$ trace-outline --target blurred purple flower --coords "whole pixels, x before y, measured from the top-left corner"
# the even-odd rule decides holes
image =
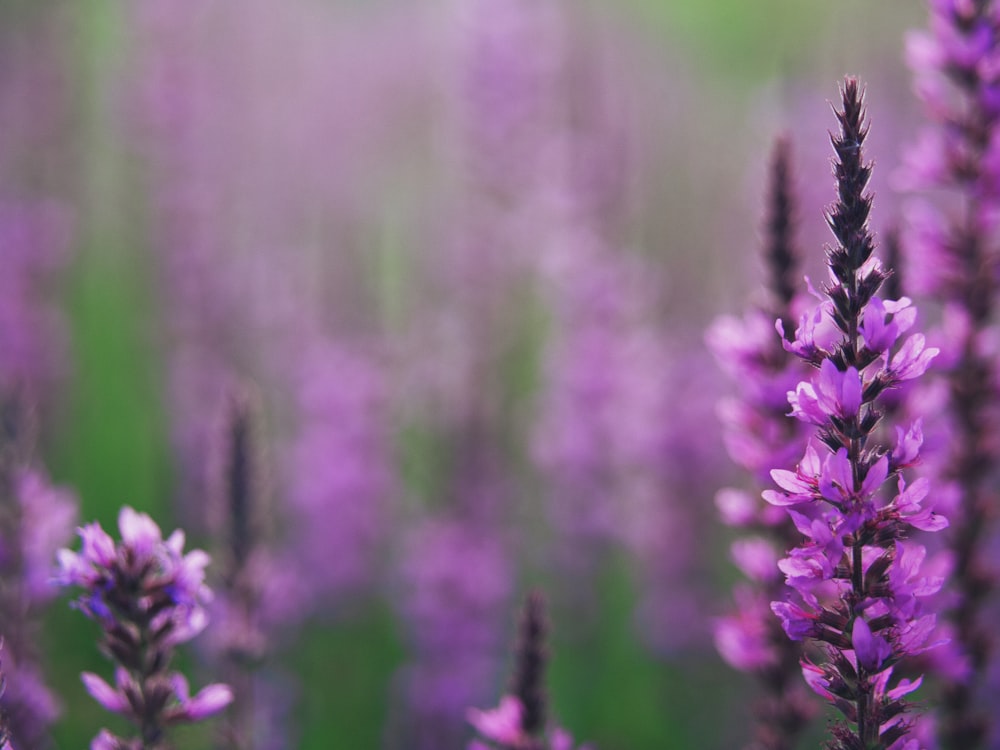
[[[477,731],[483,741],[475,740],[468,745],[468,750],[489,750],[495,742],[499,748],[527,750],[573,750],[574,743],[570,735],[563,729],[553,725],[548,715],[545,693],[546,664],[548,659],[547,637],[548,625],[545,614],[544,598],[538,591],[528,595],[520,622],[510,694],[501,697],[499,706],[493,710],[468,709],[466,715],[468,721]],[[581,746],[580,750],[587,750],[588,746]]]
[[[136,39],[131,123],[146,160],[150,188],[152,244],[161,275],[169,345],[169,394],[175,443],[182,480],[179,498],[193,523],[204,524],[190,504],[207,493],[206,456],[213,439],[211,418],[236,382],[250,378],[259,384],[283,424],[297,420],[297,393],[311,366],[325,367],[317,349],[341,347],[341,336],[375,338],[368,322],[373,306],[357,276],[371,265],[370,245],[357,239],[385,222],[383,194],[371,200],[372,184],[391,162],[395,143],[414,121],[410,111],[433,91],[412,60],[426,57],[421,14],[300,3],[292,13],[269,2],[224,0],[207,8],[196,2],[141,0],[130,7],[129,20]],[[285,457],[284,437],[279,430],[278,453]],[[281,476],[293,476],[291,468],[281,467]]]
[[[412,715],[407,719],[406,747],[429,749],[458,742],[465,735],[462,724],[466,707],[484,702],[497,673],[502,641],[501,615],[511,595],[511,571],[509,558],[493,531],[466,520],[429,518],[416,527],[406,538],[400,565],[402,579],[399,607],[406,620],[413,661],[401,672],[400,679]]]
[[[932,659],[943,680],[942,712],[937,726],[942,747],[948,750],[989,747],[993,709],[985,682],[996,640],[991,623],[996,616],[997,567],[988,561],[987,547],[996,536],[996,465],[1000,452],[1000,421],[994,321],[1000,271],[997,230],[1000,217],[1000,11],[994,2],[934,0],[930,4],[930,28],[907,36],[907,57],[930,124],[908,150],[896,181],[903,190],[947,191],[955,202],[947,211],[928,201],[912,201],[909,207],[914,285],[944,307],[939,368],[945,381],[933,384],[922,397],[937,408],[928,432],[937,439],[925,452],[928,458],[924,471],[941,491],[953,525],[945,541],[952,555],[953,581],[946,606],[953,660]]]
[[[790,142],[783,137],[775,143],[768,190],[764,253],[767,269],[766,298],[740,320],[729,317],[718,318],[708,332],[707,341],[719,364],[736,383],[737,395],[720,403],[719,412],[730,457],[750,471],[759,486],[764,483],[773,468],[793,466],[808,427],[787,419],[789,392],[805,374],[805,368],[789,350],[790,341],[779,334],[791,334],[792,323],[806,302],[796,290],[800,259],[794,236],[797,198],[792,182]],[[736,610],[714,621],[715,644],[720,654],[732,667],[755,675],[760,694],[753,706],[756,722],[751,747],[769,750],[790,748],[815,711],[798,679],[800,648],[785,638],[768,605],[784,593],[777,559],[798,541],[798,533],[785,513],[738,490],[729,488],[718,492],[716,500],[725,523],[752,531],[752,535],[735,540],[731,547],[731,558],[749,580],[735,589]]]
[[[486,742],[474,740],[467,745],[467,750],[491,750],[497,748],[516,750],[594,750],[592,745],[576,745],[568,732],[559,727],[548,730],[543,737],[533,737],[526,734],[521,726],[522,706],[521,702],[516,696],[504,695],[496,709],[488,710],[470,708],[467,715],[469,723],[473,725]]]
[[[0,631],[3,635],[4,666],[8,682],[0,702],[12,742],[24,747],[48,748],[51,744],[50,728],[60,713],[60,703],[46,685],[43,676],[43,654],[39,651],[38,637],[43,611],[58,591],[51,585],[52,563],[58,549],[70,539],[77,515],[77,500],[71,491],[51,484],[40,469],[31,465],[34,435],[31,415],[21,399],[8,403],[4,418],[5,434],[0,442],[0,578],[4,582],[0,592]]]
[[[9,26],[0,47],[0,258],[5,268],[0,280],[0,337],[5,355],[0,362],[0,395],[5,401],[17,390],[34,402],[48,404],[54,386],[67,367],[66,346],[61,316],[50,300],[51,285],[68,261],[73,237],[73,216],[62,194],[67,186],[47,179],[48,173],[66,175],[67,145],[74,141],[66,132],[69,95],[67,68],[62,51],[65,44],[50,11],[5,19]]]
[[[69,221],[65,209],[54,201],[5,200],[0,195],[0,239],[6,271],[0,279],[0,338],[4,343],[5,354],[0,371],[0,389],[8,394],[16,388],[26,388],[37,398],[37,389],[51,384],[64,365],[60,320],[57,312],[42,300],[42,288],[65,261],[71,237]]]
[[[286,463],[287,511],[284,549],[280,550],[275,565],[279,578],[288,578],[287,612],[275,611],[269,618],[288,617],[291,612],[321,611],[349,595],[362,592],[376,580],[376,555],[388,533],[387,503],[393,483],[386,385],[380,361],[369,353],[327,343],[304,356],[298,391],[296,430]]]

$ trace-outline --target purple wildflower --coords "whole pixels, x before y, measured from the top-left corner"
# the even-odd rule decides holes
[[[213,624],[209,645],[226,683],[233,687],[233,699],[220,730],[219,747],[241,750],[257,747],[261,728],[271,730],[271,706],[258,701],[255,690],[258,670],[267,652],[268,638],[261,621],[261,597],[271,573],[262,539],[266,521],[264,514],[261,463],[262,457],[257,438],[257,402],[247,388],[232,395],[227,404],[221,438],[214,508],[216,535],[221,543],[219,558],[224,562],[221,580],[210,606]]]
[[[196,636],[207,624],[204,606],[211,596],[204,579],[209,557],[199,549],[184,553],[184,534],[179,529],[164,541],[158,526],[149,516],[124,506],[118,518],[122,541],[117,543],[95,522],[79,529],[82,551],[59,550],[59,584],[84,588],[74,605],[102,627],[101,649],[117,662],[113,686],[94,673],[84,673],[81,677],[90,695],[108,711],[126,716],[135,724],[140,736],[134,741],[117,738],[104,730],[94,742],[97,747],[132,747],[138,740],[143,748],[163,748],[167,729],[174,724],[197,722],[221,710],[234,700],[230,687],[213,683],[191,697],[186,677],[168,669],[176,646]]]
[[[948,215],[927,203],[915,203],[911,208],[914,276],[922,289],[943,305],[948,352],[941,367],[948,386],[943,412],[949,416],[946,442],[929,472],[956,495],[952,531],[946,541],[954,557],[954,603],[949,609],[957,651],[969,668],[944,675],[943,709],[939,729],[942,746],[951,750],[984,747],[989,733],[991,707],[981,702],[989,694],[983,683],[995,641],[992,625],[983,609],[998,584],[986,551],[997,509],[995,493],[1000,417],[997,410],[997,374],[990,328],[1000,287],[997,221],[1000,216],[1000,8],[988,0],[932,0],[929,32],[914,32],[907,38],[907,56],[915,74],[915,88],[932,123],[908,152],[899,179],[903,188],[919,190],[948,190],[958,196],[958,210]]]
[[[0,367],[0,389],[7,394],[16,388],[27,389],[33,399],[39,397],[38,389],[51,383],[61,366],[60,321],[55,311],[42,302],[40,290],[65,260],[70,238],[69,225],[65,210],[54,201],[41,202],[5,198],[0,185],[0,246],[7,271],[0,278],[0,338],[4,343],[6,354]]]
[[[376,553],[386,534],[386,507],[393,483],[385,379],[377,359],[367,351],[328,341],[304,355],[297,390],[297,429],[286,458],[288,514],[286,544],[277,554],[275,583],[283,589],[280,607],[268,604],[268,619],[277,621],[316,612],[363,590],[374,578]]]
[[[502,650],[502,632],[497,618],[510,597],[510,562],[495,533],[469,520],[448,519],[426,519],[406,539],[401,569],[405,578],[400,603],[406,621],[413,657],[400,676],[410,714],[405,721],[406,746],[430,750],[459,742],[464,733],[461,724],[464,708],[485,699],[498,667],[496,655]]]
[[[467,712],[467,718],[483,740],[473,740],[468,746],[468,750],[490,750],[494,745],[505,750],[573,750],[574,744],[569,734],[562,728],[550,726],[546,713],[544,697],[544,675],[547,658],[546,636],[548,628],[544,611],[544,600],[540,593],[534,591],[528,597],[519,627],[519,640],[511,686],[511,693],[503,696],[498,707],[489,711],[471,708]],[[580,750],[586,750],[587,746],[580,746]]]
[[[920,574],[924,547],[904,540],[909,527],[933,531],[948,525],[944,518],[928,510],[926,485],[907,487],[900,476],[902,456],[911,464],[916,455],[916,430],[904,431],[894,452],[869,440],[882,417],[878,399],[885,390],[922,373],[938,350],[926,348],[921,334],[911,334],[892,355],[906,324],[884,318],[888,311],[904,312],[908,306],[900,302],[877,301],[876,294],[888,273],[874,255],[874,243],[867,224],[872,198],[865,192],[871,167],[863,161],[862,148],[867,131],[858,81],[848,78],[842,90],[843,109],[837,112],[841,132],[832,138],[839,198],[826,217],[838,244],[827,251],[830,276],[820,307],[841,334],[828,346],[789,347],[816,367],[813,376],[788,394],[794,417],[819,427],[817,438],[828,450],[824,456],[811,444],[795,472],[777,468],[771,473],[779,489],[764,493],[766,500],[786,510],[805,540],[779,563],[793,598],[771,603],[790,639],[821,643],[822,662],[803,659],[803,673],[809,686],[843,713],[848,723],[834,727],[831,748],[841,750],[860,748],[896,749],[911,747],[904,696],[920,685],[905,679],[892,684],[892,671],[900,659],[927,651],[935,617],[923,612],[921,600],[938,591],[943,580]],[[899,476],[899,493],[885,501],[882,488],[890,476]]]
[[[766,225],[765,257],[768,271],[768,299],[741,320],[720,318],[709,331],[708,340],[720,364],[738,384],[739,395],[723,403],[719,410],[724,422],[726,443],[731,457],[750,471],[758,482],[763,483],[770,468],[792,466],[808,427],[787,419],[789,389],[803,376],[804,368],[799,360],[784,349],[772,322],[777,318],[789,336],[801,301],[794,285],[799,259],[793,235],[794,209],[788,140],[780,139],[774,148]],[[716,499],[725,522],[753,533],[732,543],[731,557],[749,581],[735,589],[736,611],[715,621],[714,632],[717,650],[732,667],[755,675],[761,692],[753,707],[756,721],[753,749],[780,750],[794,746],[795,739],[815,711],[799,678],[800,647],[785,637],[768,604],[783,595],[783,583],[777,563],[781,552],[798,542],[798,532],[785,513],[734,488],[720,491]]]
[[[68,80],[60,49],[66,47],[50,9],[22,17],[9,14],[4,19],[5,30],[17,32],[4,34],[0,58],[0,248],[4,271],[0,276],[0,340],[5,354],[0,361],[0,400],[5,401],[16,393],[35,402],[49,402],[46,397],[65,366],[65,344],[60,314],[46,299],[46,292],[59,271],[66,266],[72,239],[72,218],[70,210],[48,183],[47,173],[65,174],[65,150],[59,145],[72,142],[63,131],[68,119]]]
[[[42,613],[56,593],[51,583],[51,564],[58,548],[69,540],[76,520],[77,502],[72,492],[50,484],[43,472],[32,464],[34,424],[22,399],[8,403],[4,422],[7,432],[0,443],[0,577],[4,581],[0,593],[0,632],[4,636],[5,670],[10,683],[0,702],[6,715],[7,729],[14,743],[23,747],[50,747],[49,729],[60,713],[59,702],[46,685],[36,641]]]

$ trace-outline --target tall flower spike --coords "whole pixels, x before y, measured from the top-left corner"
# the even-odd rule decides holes
[[[219,747],[229,750],[244,750],[255,747],[255,728],[265,724],[257,718],[261,712],[267,713],[267,706],[258,706],[255,697],[255,673],[266,652],[266,637],[261,624],[260,600],[269,570],[261,548],[262,517],[261,456],[258,446],[256,421],[257,401],[247,389],[233,393],[227,404],[220,443],[220,460],[217,470],[215,524],[222,546],[220,557],[223,562],[222,580],[211,607],[215,626],[211,646],[220,665],[223,677],[233,688],[234,696],[221,727]]]
[[[931,5],[931,31],[908,36],[907,51],[917,90],[933,123],[908,152],[900,178],[903,187],[919,190],[953,190],[961,209],[947,216],[926,203],[912,206],[911,224],[917,227],[913,258],[921,288],[944,306],[945,320],[953,322],[947,335],[948,427],[947,452],[936,459],[931,471],[956,494],[952,531],[946,541],[954,556],[953,586],[956,602],[949,613],[957,646],[971,666],[968,674],[946,674],[938,734],[945,750],[968,750],[988,746],[992,708],[984,677],[997,639],[984,608],[997,588],[997,575],[988,561],[989,537],[996,529],[1000,418],[997,409],[996,343],[990,340],[1000,282],[997,273],[1000,263],[997,229],[1000,201],[1000,6],[990,0],[934,0]]]
[[[76,519],[77,504],[72,492],[51,485],[41,469],[32,464],[35,428],[33,410],[28,408],[23,391],[6,402],[0,446],[0,557],[0,631],[4,638],[5,673],[10,679],[9,689],[0,698],[0,706],[5,716],[6,729],[16,747],[47,748],[51,746],[50,729],[60,711],[58,700],[45,684],[38,638],[43,611],[56,593],[50,584],[52,559],[59,547],[70,539]]]
[[[544,597],[537,590],[528,595],[519,625],[519,639],[515,657],[515,667],[511,683],[511,693],[502,697],[498,708],[490,710],[468,709],[468,719],[482,739],[469,744],[467,750],[572,750],[575,744],[569,734],[559,727],[548,727],[544,693],[544,675],[547,658],[546,638],[548,627],[545,616]],[[578,750],[588,750],[588,746],[581,746]]]
[[[516,653],[516,666],[511,682],[511,691],[520,701],[523,708],[522,725],[525,732],[530,735],[536,735],[544,730],[546,723],[546,702],[544,686],[544,676],[547,659],[546,639],[548,627],[545,616],[545,602],[540,592],[534,590],[527,598],[520,625],[520,635]]]
[[[116,543],[96,522],[78,529],[82,544],[82,551],[59,550],[59,583],[84,589],[74,605],[102,627],[101,649],[116,662],[114,687],[93,672],[80,675],[90,695],[108,711],[126,716],[136,727],[139,736],[131,740],[120,738],[103,729],[93,743],[93,748],[159,750],[167,749],[167,730],[173,725],[199,721],[225,708],[234,698],[229,686],[212,683],[191,697],[185,676],[169,669],[176,645],[192,639],[207,625],[203,606],[211,595],[204,582],[204,572],[210,558],[199,549],[183,554],[184,534],[179,529],[164,541],[159,528],[149,516],[124,506],[119,515],[120,542]]]
[[[791,156],[791,143],[787,137],[780,137],[774,146],[771,168],[771,180],[767,207],[765,256],[769,272],[768,279],[774,307],[778,310],[789,336],[793,330],[794,321],[790,314],[797,292],[799,261],[794,237],[795,219]]]
[[[908,539],[909,527],[934,532],[948,523],[924,505],[929,490],[925,479],[907,485],[901,471],[915,462],[919,448],[918,430],[904,430],[894,450],[870,439],[882,416],[877,400],[885,390],[922,374],[938,350],[925,348],[922,334],[913,334],[896,349],[901,334],[914,322],[909,300],[883,300],[875,295],[888,274],[874,255],[874,242],[867,224],[872,199],[866,190],[871,168],[861,154],[867,132],[861,91],[855,79],[847,79],[842,90],[843,109],[835,112],[841,129],[833,138],[838,199],[826,216],[838,244],[826,252],[830,273],[818,317],[832,319],[836,330],[826,337],[804,323],[786,347],[817,367],[812,376],[788,394],[793,416],[818,428],[817,439],[829,449],[824,454],[811,442],[795,472],[776,468],[771,474],[779,489],[764,492],[765,500],[786,510],[804,539],[779,562],[792,596],[771,603],[790,639],[815,641],[824,659],[802,661],[807,685],[841,711],[847,722],[833,728],[830,750],[907,750],[917,743],[910,739],[904,697],[919,686],[920,680],[893,680],[893,667],[906,657],[924,652],[936,618],[923,612],[922,600],[939,590],[942,581],[920,573],[925,548]],[[898,481],[895,497],[883,487],[892,476]],[[815,312],[803,320],[817,320]]]
[[[806,367],[784,348],[772,325],[777,317],[788,337],[793,336],[795,311],[801,301],[791,280],[798,275],[799,257],[794,238],[794,204],[789,140],[781,138],[774,145],[766,214],[764,256],[767,262],[769,298],[764,306],[749,311],[742,322],[733,318],[718,318],[707,338],[721,366],[733,373],[739,395],[719,405],[731,458],[747,467],[760,483],[775,466],[791,468],[808,428],[787,418],[787,390],[804,375]],[[750,748],[757,750],[789,750],[816,710],[799,676],[801,647],[787,638],[769,608],[769,601],[783,597],[784,587],[777,566],[779,552],[797,544],[800,535],[787,515],[766,503],[754,502],[745,491],[725,488],[717,497],[724,522],[752,533],[734,542],[731,556],[749,579],[734,591],[738,610],[715,621],[714,632],[717,649],[730,666],[755,676],[758,690],[753,712],[756,722]]]

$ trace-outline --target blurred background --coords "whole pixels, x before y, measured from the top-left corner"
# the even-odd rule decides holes
[[[799,198],[799,237],[815,275],[827,237],[821,209],[833,198],[827,131],[835,125],[829,106],[845,73],[867,82],[877,229],[898,219],[889,177],[919,121],[902,57],[903,33],[925,22],[921,3],[651,0],[352,0],[3,0],[0,20],[0,257],[8,258],[0,314],[4,382],[29,383],[42,426],[37,456],[56,483],[76,490],[81,520],[113,525],[123,503],[145,511],[221,558],[218,461],[233,393],[252,394],[258,460],[260,632],[267,644],[258,671],[266,747],[446,749],[465,745],[465,708],[495,706],[507,680],[517,611],[528,589],[545,591],[552,621],[550,703],[561,724],[604,750],[734,747],[745,735],[749,681],[722,663],[712,644],[710,619],[727,609],[735,573],[712,499],[720,486],[748,483],[723,450],[714,404],[730,389],[702,342],[713,316],[741,311],[761,286],[760,228],[767,157],[778,132],[792,136]],[[59,600],[46,612],[42,651],[49,681],[62,699],[54,746],[80,748],[105,724],[78,678],[82,669],[111,674],[94,644],[97,628]],[[210,630],[186,661],[196,685],[212,680]],[[209,747],[209,729],[186,734],[183,747]]]

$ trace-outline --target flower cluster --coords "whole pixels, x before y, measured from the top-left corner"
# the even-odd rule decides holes
[[[890,449],[869,439],[882,418],[878,397],[886,390],[922,374],[937,353],[918,332],[899,340],[916,320],[909,300],[883,300],[875,295],[889,273],[874,255],[874,242],[867,223],[872,199],[865,191],[872,168],[862,160],[862,147],[867,131],[859,83],[848,78],[843,88],[843,110],[837,112],[841,132],[833,138],[838,199],[826,217],[838,244],[827,251],[830,277],[816,309],[803,315],[794,338],[784,347],[816,367],[813,376],[788,394],[792,417],[817,427],[818,443],[810,443],[796,470],[775,469],[771,474],[779,489],[764,492],[765,500],[786,510],[805,540],[778,563],[793,596],[771,603],[789,638],[819,642],[826,658],[819,663],[803,659],[804,678],[814,691],[835,705],[851,725],[834,727],[834,750],[917,748],[904,717],[904,696],[916,689],[922,680],[893,680],[892,671],[902,658],[926,651],[936,617],[923,611],[922,600],[938,591],[943,581],[920,572],[926,549],[907,538],[911,528],[934,532],[948,525],[927,500],[929,485],[925,478],[908,485],[900,472],[916,462],[922,440],[920,423],[897,429],[895,445]],[[885,491],[889,477],[896,477],[897,493]]]
[[[405,745],[414,748],[438,748],[443,742],[458,746],[463,726],[455,726],[455,717],[461,717],[464,708],[487,697],[493,677],[498,671],[498,653],[502,650],[503,636],[497,613],[503,611],[510,596],[511,563],[506,551],[492,528],[483,528],[483,524],[455,515],[425,520],[403,539],[401,595],[395,598],[407,625],[411,658],[399,673],[411,716],[406,717]],[[483,501],[473,497],[470,502],[479,506]]]
[[[164,747],[166,729],[173,724],[196,722],[221,710],[233,700],[231,689],[223,684],[212,684],[191,697],[185,676],[169,669],[175,645],[191,640],[207,624],[203,607],[211,594],[203,581],[209,557],[199,549],[184,554],[185,535],[179,529],[164,541],[156,523],[147,515],[124,506],[118,518],[122,541],[118,544],[95,522],[79,529],[82,551],[59,550],[59,584],[84,588],[75,605],[102,627],[101,649],[117,663],[114,687],[92,672],[81,675],[88,692],[107,710],[128,717],[140,731],[138,740],[120,739],[104,729],[92,746],[101,750]]]
[[[718,361],[737,384],[738,394],[720,403],[719,412],[724,424],[726,445],[731,458],[750,471],[759,484],[764,484],[772,467],[793,467],[808,427],[787,418],[787,392],[803,377],[806,367],[783,347],[772,323],[777,317],[787,330],[801,301],[792,280],[798,269],[798,253],[793,237],[794,213],[789,140],[781,138],[775,146],[771,169],[765,248],[770,299],[748,312],[742,320],[727,316],[717,319],[706,338]],[[785,636],[770,609],[770,601],[780,596],[783,586],[777,564],[780,552],[798,543],[798,533],[787,514],[739,489],[723,488],[715,499],[724,523],[750,533],[733,542],[730,555],[748,580],[735,590],[736,610],[714,622],[716,649],[733,668],[754,674],[761,691],[753,709],[757,722],[753,747],[780,750],[791,747],[815,710],[799,677],[799,647]]]
[[[46,684],[35,636],[40,626],[42,612],[55,593],[49,582],[51,575],[51,561],[58,547],[69,541],[76,518],[77,502],[73,493],[65,488],[53,486],[39,469],[6,465],[0,467],[0,575],[4,584],[0,592],[0,632],[4,634],[5,667],[9,686],[0,700],[10,736],[20,747],[47,747],[50,728],[60,713],[59,701]]]
[[[257,400],[248,387],[233,393],[226,405],[219,443],[219,452],[213,496],[215,535],[220,542],[216,557],[222,561],[220,580],[210,610],[214,626],[207,643],[210,656],[226,683],[234,688],[234,699],[220,728],[220,745],[233,750],[252,747],[251,739],[257,726],[273,729],[268,707],[257,704],[254,687],[258,671],[267,653],[268,635],[261,622],[262,589],[270,578],[271,568],[264,556],[264,521],[260,450],[257,441]]]
[[[52,561],[58,548],[69,540],[76,522],[77,502],[72,490],[52,485],[34,457],[37,427],[33,412],[22,393],[2,406],[4,428],[0,437],[0,608],[0,633],[3,639],[4,665],[7,687],[0,699],[0,708],[13,746],[46,748],[50,745],[50,729],[60,712],[60,702],[45,683],[43,653],[36,642],[44,611],[56,593],[51,585]]]
[[[1000,205],[1000,8],[992,1],[934,0],[931,4],[931,31],[911,34],[907,40],[907,56],[916,76],[916,88],[932,123],[908,152],[899,178],[904,189],[948,191],[959,209],[949,214],[925,202],[914,201],[911,208],[913,262],[921,288],[943,305],[947,347],[943,369],[947,393],[941,406],[943,445],[928,472],[955,497],[948,543],[954,557],[954,602],[948,615],[954,626],[954,648],[969,668],[945,673],[940,736],[944,747],[951,749],[980,747],[987,736],[990,710],[979,704],[980,685],[996,641],[983,606],[998,585],[988,546],[995,511],[1000,414],[997,409],[996,335],[992,329],[998,292]]]

